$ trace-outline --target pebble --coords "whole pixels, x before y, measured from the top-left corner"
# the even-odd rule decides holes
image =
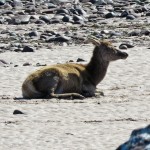
[[[73,19],[68,15],[65,15],[62,19],[63,22],[69,22]]]
[[[71,40],[71,38],[63,35],[59,35],[57,36],[53,36],[48,39],[47,42],[67,42]]]
[[[140,31],[136,30],[138,31],[133,31],[129,33],[129,36],[139,36],[140,35]]]
[[[24,66],[30,66],[32,65],[28,62],[27,62],[22,65]]]
[[[107,18],[112,18],[116,16],[117,15],[113,12],[110,12],[106,14],[105,17],[105,18],[109,19]]]
[[[0,5],[4,5],[6,2],[6,0],[0,0]]]
[[[1,59],[0,58],[0,63],[4,64],[8,64],[5,60]]]
[[[21,114],[25,114],[21,111],[19,110],[14,110],[13,115]]]
[[[28,46],[25,46],[22,51],[23,52],[34,52],[34,49]]]
[[[11,22],[13,24],[28,24],[30,20],[30,15],[20,15],[18,16],[13,18]]]
[[[76,62],[84,62],[85,60],[81,58],[78,58]]]
[[[30,38],[31,37],[36,36],[38,36],[38,32],[37,31],[33,31],[29,33]]]
[[[12,6],[16,8],[16,9],[20,8],[20,10],[23,6],[23,4],[21,0],[13,0]]]
[[[136,17],[133,15],[128,15],[127,14],[126,19],[134,20]]]
[[[44,15],[45,16],[40,16],[39,19],[44,21],[46,23],[50,23],[50,18],[48,16]]]
[[[36,65],[37,67],[42,66],[47,66],[47,64],[36,63]]]
[[[122,43],[119,47],[119,49],[127,49],[127,46],[123,44]]]

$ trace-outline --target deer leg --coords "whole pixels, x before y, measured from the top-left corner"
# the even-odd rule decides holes
[[[63,99],[83,99],[86,98],[82,95],[77,93],[69,93],[59,94],[51,93],[50,96],[50,98],[54,98]]]
[[[87,82],[85,82],[87,83],[83,85],[82,90],[82,95],[84,95],[86,97],[91,97],[95,96],[95,88],[96,90],[95,86],[94,86],[91,84]]]
[[[49,90],[47,98],[51,98],[66,99],[83,99],[86,98],[82,95],[78,93],[63,93],[63,89],[59,81],[59,77],[54,76],[56,77],[52,79],[54,79],[51,87]]]

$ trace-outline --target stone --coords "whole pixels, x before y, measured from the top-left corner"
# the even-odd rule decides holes
[[[16,8],[22,8],[23,6],[23,2],[22,4],[21,0],[13,0],[12,6]]]
[[[119,47],[119,49],[127,49],[127,46],[123,44],[122,43]]]
[[[110,12],[106,14],[105,17],[105,18],[109,19],[107,18],[112,18],[116,16],[117,15],[113,12]]]
[[[56,37],[53,36],[46,41],[49,42],[56,42],[54,41],[59,42],[67,42],[71,40],[71,38],[63,35],[58,35],[60,36],[54,36]]]
[[[121,49],[123,49],[123,47],[129,48],[133,48],[135,46],[129,43],[123,43],[121,44],[120,44],[119,48]],[[122,48],[120,48],[120,47],[121,47]]]
[[[140,35],[140,31],[136,30],[138,31],[133,31],[128,34],[131,36],[139,36]]]
[[[21,111],[19,110],[14,110],[13,115],[21,114],[25,114]]]
[[[19,16],[15,16],[12,21],[11,23],[14,24],[28,24],[30,20],[30,15],[17,15]]]
[[[150,16],[150,12],[148,12],[147,11],[146,16]]]
[[[0,5],[4,5],[6,2],[6,0],[0,0]]]
[[[5,60],[1,59],[0,58],[0,63],[3,64],[8,64]]]
[[[31,64],[27,62],[22,65],[24,66],[31,66]]]
[[[134,15],[128,15],[127,14],[126,19],[133,20],[136,18]]]
[[[76,62],[84,62],[85,60],[81,58],[78,58]]]
[[[58,9],[56,13],[57,14],[69,14],[69,11],[66,9],[60,8],[62,9]]]
[[[148,127],[142,128],[141,128],[133,130],[128,141],[119,146],[116,150],[150,150],[150,125],[146,126]]]
[[[37,31],[33,31],[29,33],[30,38],[31,37],[36,36],[38,36],[38,32]]]
[[[39,19],[40,19],[47,23],[50,23],[50,18],[48,16],[44,15],[45,16],[40,16]]]
[[[25,46],[22,51],[23,52],[34,52],[34,49],[28,46]]]
[[[128,10],[127,12],[126,10],[121,13],[121,17],[126,17],[130,14]]]

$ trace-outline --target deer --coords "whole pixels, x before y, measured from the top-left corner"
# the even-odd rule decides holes
[[[115,61],[121,59],[126,59],[128,56],[128,54],[119,50],[114,46],[113,47],[112,43],[104,40],[100,40],[93,36],[89,36],[91,37],[88,37],[87,41],[93,43],[94,47],[93,54],[89,62],[90,63],[84,64],[74,63],[56,64],[48,66],[45,66],[34,72],[29,75],[25,80],[22,85],[22,92],[23,98],[32,99],[46,98],[51,99],[49,98],[66,99],[82,99],[95,96],[96,88],[96,87],[104,78],[106,74],[110,62]]]

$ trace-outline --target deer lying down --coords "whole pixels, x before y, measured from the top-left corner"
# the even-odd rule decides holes
[[[34,72],[27,77],[22,86],[22,93],[24,98],[77,98],[82,99],[86,97],[91,97],[95,95],[96,86],[102,81],[106,74],[108,66],[111,61],[114,61],[120,59],[126,59],[128,56],[128,54],[124,52],[119,51],[108,42],[104,41],[100,41],[97,39],[92,37],[87,39],[95,45],[95,47],[93,51],[93,55],[89,63],[85,65],[81,64],[70,63],[64,64],[58,64],[41,68],[41,69]]]

